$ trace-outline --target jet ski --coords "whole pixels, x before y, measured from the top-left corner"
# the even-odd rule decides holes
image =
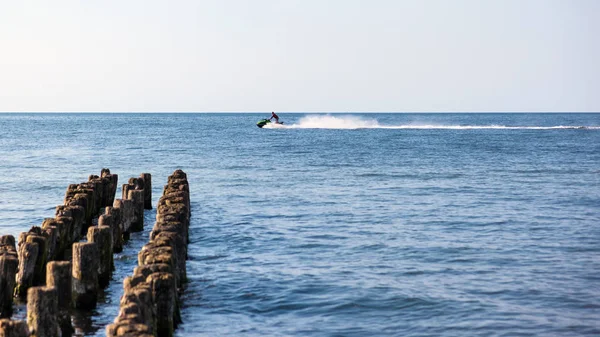
[[[263,128],[265,125],[273,123],[271,121],[271,120],[267,119],[263,119],[259,121],[258,121],[256,125],[258,126],[256,127]],[[283,122],[277,122],[274,124],[283,124]]]
[[[268,119],[263,119],[258,122],[257,123],[256,125],[260,128],[264,127],[267,123],[268,124],[272,122]]]

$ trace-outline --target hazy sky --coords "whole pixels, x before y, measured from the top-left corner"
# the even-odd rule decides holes
[[[408,112],[448,111],[600,111],[600,0],[203,0],[154,1],[150,0],[25,1],[8,0],[0,2],[0,111],[119,111],[159,112],[164,111],[286,111],[309,112],[390,111]]]

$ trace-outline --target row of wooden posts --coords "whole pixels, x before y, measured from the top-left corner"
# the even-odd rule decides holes
[[[168,178],[168,182],[158,203],[156,221],[150,235],[150,240],[141,250],[138,254],[138,265],[134,270],[133,275],[128,277],[124,281],[124,293],[120,302],[120,310],[114,324],[109,325],[106,330],[106,335],[110,337],[123,336],[135,336],[139,337],[154,336],[162,336],[169,337],[173,335],[174,330],[181,321],[179,309],[180,305],[179,295],[187,278],[186,273],[187,245],[189,240],[190,202],[189,187],[186,174],[182,170],[177,170]]]
[[[57,206],[55,217],[44,220],[41,227],[34,226],[28,232],[19,234],[18,252],[12,235],[0,236],[0,318],[10,318],[12,314],[13,296],[27,299],[27,321],[0,319],[0,336],[67,336],[73,333],[70,314],[71,308],[88,309],[95,307],[99,289],[108,285],[113,269],[113,254],[123,250],[123,240],[129,239],[129,232],[144,230],[144,209],[152,209],[151,176],[145,172],[138,178],[132,178],[123,186],[122,199],[115,199],[118,177],[107,169],[103,169],[100,176],[91,175],[86,183],[69,185],[63,205]],[[189,187],[185,173],[178,169],[169,179],[158,204],[157,217],[150,240],[138,254],[139,264],[133,275],[124,281],[125,293],[122,298],[120,312],[114,324],[107,327],[107,336],[133,335],[134,330],[144,335],[172,336],[173,330],[180,321],[178,293],[186,279],[185,264],[187,249],[190,210]],[[84,234],[88,242],[79,242]]]

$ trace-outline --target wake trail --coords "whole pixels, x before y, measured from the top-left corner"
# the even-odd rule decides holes
[[[571,129],[600,130],[600,126],[571,126],[567,125],[549,126],[517,126],[495,125],[450,125],[420,124],[416,123],[397,125],[382,125],[375,119],[368,119],[355,116],[342,116],[319,115],[315,116],[306,116],[301,118],[297,123],[288,125],[286,124],[267,124],[263,128],[282,129],[429,129],[452,130],[477,130],[481,129],[514,130],[548,130]]]

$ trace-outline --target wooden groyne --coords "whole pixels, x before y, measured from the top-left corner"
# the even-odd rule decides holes
[[[150,241],[138,252],[138,266],[134,269],[133,274],[124,280],[124,294],[120,301],[120,310],[115,322],[107,327],[106,335],[110,337],[121,336],[161,336],[169,337],[173,335],[174,330],[181,321],[179,309],[179,295],[183,285],[186,281],[186,266],[190,208],[189,186],[186,175],[182,170],[177,170],[168,178],[168,182],[158,203],[156,220],[150,236]]]
[[[139,178],[131,178],[123,187],[122,199],[115,199],[117,189],[118,176],[103,168],[101,174],[89,176],[88,181],[68,186],[63,204],[56,207],[55,218],[45,218],[40,226],[34,226],[27,232],[20,233],[17,246],[12,235],[0,236],[0,336],[70,336],[73,332],[70,313],[72,309],[90,309],[96,307],[99,291],[108,285],[114,268],[112,254],[123,251],[123,240],[127,240],[131,232],[144,230],[144,209],[152,209],[151,175],[145,172]],[[27,301],[27,321],[14,321],[9,319],[13,313],[13,297]],[[150,284],[159,298],[166,296],[164,289],[177,289],[166,287],[162,276]],[[186,197],[187,227],[189,224],[189,192]],[[172,193],[166,186],[162,200]],[[185,192],[189,190],[185,179]],[[157,322],[162,320],[154,317]]]
[[[109,169],[102,169],[101,176],[91,175],[87,181],[79,184],[71,184],[67,189],[63,205],[57,206],[54,218],[45,218],[40,226],[33,226],[28,232],[24,232],[19,235],[18,253],[19,259],[18,273],[16,279],[15,295],[22,298],[27,297],[27,290],[33,286],[41,286],[45,284],[46,264],[50,261],[70,260],[71,247],[74,242],[78,242],[92,224],[94,217],[105,207],[113,204],[114,197],[116,192],[118,176],[110,173]]]

